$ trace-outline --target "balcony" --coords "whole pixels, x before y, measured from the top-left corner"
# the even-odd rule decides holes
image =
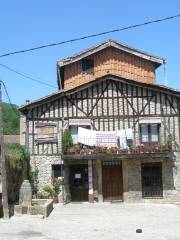
[[[94,146],[89,146],[81,144],[74,144],[73,146],[63,151],[63,159],[71,160],[76,159],[76,160],[89,159],[93,160],[98,159],[107,160],[111,159],[112,160],[131,159],[142,158],[169,158],[173,156],[172,150],[172,146],[171,145],[155,144],[154,145],[146,144],[148,145],[142,144],[138,146],[128,146],[127,148],[123,149],[120,148],[115,146],[104,146],[100,145]]]
[[[148,138],[146,142],[139,144],[135,139],[135,135],[131,129],[122,130],[118,131],[92,131],[88,129],[78,128],[78,130],[74,136],[68,128],[64,133],[62,141],[63,143],[63,159],[75,160],[90,159],[99,159],[106,160],[113,159],[117,160],[124,159],[150,158],[169,158],[173,156],[172,149],[172,145],[174,141],[174,137],[169,134],[163,143],[159,143],[159,138]],[[152,140],[158,141],[156,142]]]

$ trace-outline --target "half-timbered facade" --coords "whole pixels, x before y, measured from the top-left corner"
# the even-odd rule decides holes
[[[38,169],[39,188],[50,182],[52,177],[64,176],[63,201],[109,201],[116,200],[144,202],[148,201],[165,202],[178,202],[180,198],[180,91],[155,84],[155,69],[165,62],[162,59],[110,40],[73,56],[62,60],[57,65],[58,83],[60,90],[56,93],[25,105],[20,108],[22,114],[21,123],[22,131],[21,140],[27,146],[30,153],[32,170]],[[115,133],[124,129],[132,129],[132,141],[124,150],[117,143],[117,147],[93,146],[78,143],[78,128],[88,129],[89,133],[98,131]],[[62,146],[63,134],[66,128],[71,130],[74,146],[68,151],[64,151]],[[92,140],[89,135],[85,135],[86,140]]]

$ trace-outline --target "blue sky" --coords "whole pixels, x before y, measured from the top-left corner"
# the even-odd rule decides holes
[[[56,42],[94,33],[142,22],[152,19],[160,18],[180,13],[180,0],[153,0],[149,1],[137,0],[136,1],[130,0],[123,1],[117,0],[93,0],[89,1],[81,0],[68,0],[64,1],[56,0],[30,0],[32,1],[16,0],[13,1],[7,0],[0,3],[1,14],[0,15],[0,55],[4,53],[21,49],[29,48],[43,44]],[[131,46],[151,53],[167,59],[168,63],[168,85],[173,88],[180,89],[180,18],[174,20],[116,33],[72,43],[27,53],[0,58],[0,62],[23,73],[27,74],[37,79],[56,85],[56,64],[57,60],[70,55],[103,40],[111,38],[127,44]],[[0,77],[5,83],[13,103],[20,105],[24,103],[26,99],[33,100],[54,92],[56,89],[36,83],[32,81],[19,76],[5,69],[0,66]],[[161,67],[157,72],[157,82],[163,85],[163,68]],[[7,101],[5,96],[2,100]]]

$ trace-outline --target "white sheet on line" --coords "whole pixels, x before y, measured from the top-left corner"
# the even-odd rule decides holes
[[[95,146],[96,144],[96,131],[91,130],[80,127],[78,127],[78,142],[85,145],[90,146]]]
[[[127,139],[132,139],[133,141],[133,132],[131,128],[127,129],[119,130],[116,132],[118,141],[119,144],[118,144],[121,149],[126,149],[128,147],[127,144]]]
[[[127,139],[132,139],[133,141],[133,133],[132,129],[126,129],[115,131],[96,131],[87,129],[80,127],[78,127],[78,142],[85,145],[90,146],[95,146],[97,145],[102,146],[113,147],[117,146],[117,142],[118,144],[121,149],[124,149],[128,147],[127,144]]]
[[[118,141],[119,144],[118,144],[121,150],[122,149],[126,149],[127,147],[127,145],[126,132],[123,128],[123,130],[119,130],[116,132]]]
[[[97,145],[102,146],[113,147],[117,146],[117,139],[116,132],[114,131],[96,131],[96,137]]]

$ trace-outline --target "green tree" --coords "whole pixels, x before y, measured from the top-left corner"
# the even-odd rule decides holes
[[[18,135],[20,131],[20,115],[16,105],[13,105],[13,109],[11,105],[7,103],[3,103],[2,105],[3,121],[4,134],[7,135]]]

